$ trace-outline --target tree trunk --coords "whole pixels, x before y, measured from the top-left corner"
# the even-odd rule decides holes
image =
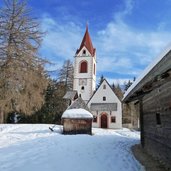
[[[1,109],[0,112],[0,124],[4,123],[4,113]]]

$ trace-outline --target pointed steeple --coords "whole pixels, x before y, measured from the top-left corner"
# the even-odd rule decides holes
[[[88,21],[86,24],[86,32],[88,29]]]
[[[86,30],[82,41],[80,47],[77,51],[76,54],[78,54],[84,46],[85,46],[92,56],[94,56],[95,52],[96,49],[94,48],[92,43],[90,35],[88,31],[88,24],[86,24]]]

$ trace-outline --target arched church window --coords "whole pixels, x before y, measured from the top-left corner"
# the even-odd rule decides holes
[[[83,50],[83,54],[85,57],[86,53],[86,50]]]
[[[84,86],[83,87],[82,85],[81,90],[84,90]]]
[[[82,63],[81,61],[80,68],[80,73],[87,73],[87,63],[88,62],[84,61]]]

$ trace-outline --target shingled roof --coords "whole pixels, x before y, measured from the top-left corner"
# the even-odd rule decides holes
[[[89,109],[85,103],[82,99],[83,98],[79,97],[67,108],[70,109],[77,109],[81,108],[86,110],[89,111]]]
[[[133,96],[137,97],[139,93],[139,92],[143,91],[144,86],[151,82],[154,82],[155,79],[160,76],[162,77],[162,75],[167,74],[171,71],[171,45],[169,45],[157,58],[152,61],[152,62],[142,73],[129,88],[125,93],[123,98],[122,101],[126,102],[131,101],[131,98],[134,99],[134,100],[136,99],[131,97],[133,97]]]
[[[74,100],[78,98],[78,95],[77,91],[73,90],[71,91],[67,91],[63,98],[66,99]]]
[[[96,49],[94,48],[92,43],[90,35],[88,31],[88,26],[86,26],[86,32],[85,33],[82,41],[79,50],[78,48],[76,54],[78,54],[84,46],[85,46],[92,56],[96,55],[95,54]]]

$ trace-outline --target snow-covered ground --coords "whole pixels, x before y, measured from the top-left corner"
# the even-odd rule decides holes
[[[139,132],[131,131],[127,129],[116,130],[98,129],[93,129],[93,136],[87,135],[61,135],[62,127],[57,125],[54,132],[52,132],[47,128],[52,125],[42,124],[0,124],[0,171],[141,171],[141,166],[138,161],[136,161],[130,149],[131,146],[139,142]]]

